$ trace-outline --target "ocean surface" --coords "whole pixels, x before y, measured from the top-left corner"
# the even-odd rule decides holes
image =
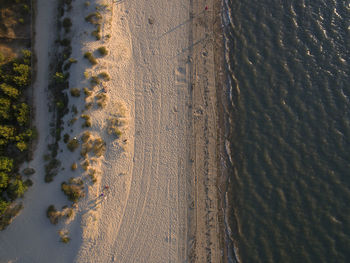
[[[350,1],[340,0],[223,0],[223,19],[228,83],[226,112],[228,116],[227,138],[229,143],[227,149],[231,159],[229,203],[229,222],[238,260],[243,263],[258,262],[302,262],[350,262]]]

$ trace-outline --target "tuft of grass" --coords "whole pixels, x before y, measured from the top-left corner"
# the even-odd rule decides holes
[[[77,60],[73,58],[69,58],[68,62],[69,62],[70,64],[77,63]]]
[[[100,55],[102,56],[106,56],[108,53],[108,49],[107,51],[106,47],[102,46],[97,49]]]
[[[92,91],[91,91],[86,87],[85,86],[83,90],[86,97],[86,98],[92,95]]]
[[[76,139],[74,138],[70,140],[67,144],[67,148],[72,152],[74,152],[79,146],[79,141]]]
[[[98,93],[100,94],[96,95],[97,103],[98,107],[103,108],[106,106],[107,102],[107,97],[105,93]]]
[[[109,81],[110,80],[110,76],[109,75],[107,72],[100,72],[98,76],[105,81]]]
[[[61,215],[59,211],[58,212],[54,205],[50,205],[47,209],[46,214],[52,224],[57,224],[59,219]]]
[[[90,1],[86,1],[84,4],[84,5],[86,8],[90,6]]]
[[[95,86],[100,84],[100,79],[96,76],[92,76],[90,82],[93,86]]]
[[[97,64],[97,60],[96,59],[91,52],[85,52],[84,54],[84,58],[88,59],[89,61],[92,65],[96,65]]]
[[[74,179],[69,182],[70,183],[63,182],[61,185],[61,189],[68,198],[71,201],[75,203],[81,198],[85,196],[84,190],[84,186],[78,182],[77,183]]]
[[[97,29],[91,32],[91,35],[95,37],[97,39],[95,40],[100,40],[102,36],[101,35],[101,30],[99,26]]]
[[[92,126],[91,117],[89,115],[83,114],[82,116],[81,114],[81,119],[82,117],[85,121],[82,126],[83,128],[86,127],[90,127]]]
[[[86,21],[94,25],[99,25],[101,24],[102,16],[99,12],[95,12],[91,13],[85,17],[85,21]]]
[[[80,89],[78,88],[71,88],[70,90],[71,96],[76,97],[80,97]]]
[[[75,115],[78,114],[78,110],[76,106],[74,104],[71,109],[71,110]]]
[[[82,135],[82,139],[81,137],[83,143],[89,142],[87,141],[89,140],[91,135],[89,131],[85,131]]]
[[[96,157],[100,157],[101,156],[105,153],[106,149],[106,143],[100,138],[99,138],[94,141],[92,150]]]
[[[60,238],[60,241],[66,244],[69,243],[70,239],[70,237],[66,236],[64,236]]]
[[[90,164],[89,160],[85,160],[81,165],[84,171],[87,171]]]
[[[75,161],[71,166],[71,170],[74,171],[77,169],[77,164]]]
[[[86,78],[87,80],[90,76],[90,75],[89,71],[85,70],[84,73],[85,80]]]
[[[77,120],[77,118],[75,117],[73,118],[68,121],[68,126],[72,126]]]
[[[83,144],[82,147],[81,153],[80,153],[82,157],[86,158],[88,153],[92,150],[93,146],[91,142],[87,142]]]
[[[93,104],[92,102],[87,102],[85,105],[85,109],[88,110],[91,108],[92,108]]]
[[[96,183],[97,181],[96,174],[96,170],[94,169],[89,169],[89,173],[88,174],[90,177],[93,183]]]

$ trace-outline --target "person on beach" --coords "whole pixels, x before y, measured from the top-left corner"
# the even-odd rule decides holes
[[[208,10],[208,6],[205,6],[205,10],[207,11]]]

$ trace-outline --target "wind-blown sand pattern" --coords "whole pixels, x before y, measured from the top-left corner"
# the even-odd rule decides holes
[[[70,72],[70,87],[83,88],[89,82],[83,78],[85,70],[95,75],[105,70],[112,79],[105,83],[108,97],[106,107],[102,109],[94,108],[88,112],[92,120],[92,127],[88,129],[92,135],[101,137],[106,143],[106,151],[104,155],[95,159],[91,166],[99,171],[97,182],[88,186],[85,198],[79,202],[76,218],[62,228],[69,230],[72,239],[68,246],[57,242],[57,234],[47,235],[37,243],[42,245],[40,255],[37,249],[30,255],[33,260],[28,260],[21,254],[23,243],[16,245],[12,235],[16,230],[16,221],[5,233],[7,240],[5,258],[14,262],[208,262],[220,262],[219,233],[217,214],[218,207],[216,184],[216,105],[212,24],[214,15],[212,9],[213,1],[166,1],[150,0],[110,1],[95,1],[108,4],[110,10],[103,13],[102,40],[97,41],[90,36],[93,27],[84,20],[85,16],[94,11],[94,1],[85,9],[84,1],[74,0],[70,16],[72,20],[72,57],[77,59],[78,63],[72,66]],[[123,116],[125,123],[122,136],[119,140],[107,133],[108,119],[122,107],[126,110]],[[94,68],[82,57],[85,51],[94,52],[99,46],[106,46],[110,53],[102,58],[98,57],[98,63]],[[58,155],[68,168],[72,161],[78,161],[78,153],[72,156],[62,144],[63,153]],[[38,0],[37,27],[39,31],[45,8],[49,8],[46,0]],[[72,98],[69,106],[75,104],[80,112],[84,107],[83,98],[76,99]],[[101,201],[98,197],[106,184],[110,188],[105,193],[108,199]],[[71,176],[69,170],[63,178],[55,178],[56,186]],[[26,227],[31,227],[30,211],[25,209],[23,213],[28,220]],[[80,136],[84,130],[75,127],[72,135]],[[44,223],[42,229],[53,232],[54,227]],[[32,192],[28,196],[32,198],[39,195]],[[35,199],[29,207],[36,207]],[[38,64],[43,59],[38,55]],[[0,250],[1,255],[5,255],[5,250]],[[95,88],[94,96],[100,91]],[[27,235],[35,234],[28,230]],[[66,124],[70,116],[66,116]],[[59,190],[54,193],[59,196]],[[39,210],[43,215],[45,210]]]

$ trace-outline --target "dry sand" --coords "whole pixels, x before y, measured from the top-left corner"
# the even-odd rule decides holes
[[[221,257],[216,180],[217,176],[217,114],[215,76],[213,23],[214,23],[213,0],[185,1],[136,0],[120,1],[96,1],[109,4],[110,10],[103,13],[102,40],[96,41],[90,36],[93,26],[84,21],[84,17],[94,10],[94,1],[85,9],[83,0],[75,0],[70,15],[73,21],[72,36],[73,49],[72,56],[79,60],[70,69],[70,87],[84,88],[88,83],[83,74],[86,69],[93,75],[106,70],[112,79],[106,83],[108,100],[104,110],[94,107],[87,112],[92,118],[92,127],[88,129],[93,135],[101,137],[106,143],[106,152],[103,156],[92,160],[92,167],[100,173],[97,182],[87,186],[87,195],[79,204],[76,217],[72,221],[61,223],[59,227],[51,226],[45,216],[45,208],[51,204],[64,204],[64,197],[59,191],[59,183],[76,174],[69,170],[73,161],[79,162],[79,153],[70,153],[62,143],[59,157],[65,169],[49,186],[42,183],[42,165],[40,161],[45,150],[48,114],[43,102],[46,95],[43,91],[47,83],[49,41],[55,36],[50,35],[47,26],[53,24],[54,0],[38,0],[36,50],[38,55],[37,102],[37,118],[41,136],[35,158],[31,165],[39,171],[34,186],[26,196],[24,211],[7,230],[0,234],[0,258],[8,262],[190,262],[221,262]],[[107,133],[108,119],[118,112],[123,107],[123,135],[119,140]],[[92,68],[82,56],[85,51],[93,51],[103,44],[110,52],[105,58],[98,58],[98,65]],[[68,230],[72,239],[68,246],[58,242],[57,232],[60,228]],[[70,106],[75,104],[80,111],[84,108],[84,98],[70,98]],[[80,136],[83,131],[79,123],[73,127],[72,136]],[[105,185],[109,186],[106,200],[97,198]],[[65,132],[70,131],[70,127],[65,126]],[[65,116],[65,124],[71,116]],[[100,91],[96,88],[94,96]],[[111,39],[105,38],[110,33]]]

